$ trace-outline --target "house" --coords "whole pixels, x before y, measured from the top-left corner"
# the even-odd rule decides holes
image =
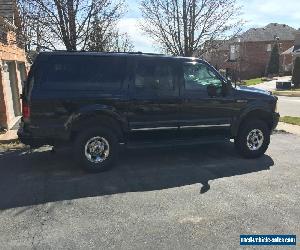
[[[18,30],[19,20],[16,2],[13,0],[0,0],[0,127],[8,129],[12,128],[19,119],[21,115],[21,107],[20,96],[22,89],[22,82],[26,76],[26,59],[25,52],[17,36]]]
[[[294,67],[293,67],[295,60],[296,57],[300,57],[300,29],[297,29],[299,30],[295,32],[295,38],[294,45],[287,50],[285,51],[281,54],[283,57],[283,67],[287,70],[292,71]],[[288,58],[292,58],[292,62],[289,60],[286,59]]]
[[[233,72],[239,79],[247,79],[264,76],[266,74],[266,70],[270,57],[272,49],[275,43],[278,43],[279,47],[279,54],[291,47],[294,43],[294,34],[296,30],[290,26],[283,24],[271,23],[262,28],[251,28],[236,38],[229,40],[223,42],[218,49],[206,52],[203,57],[217,68],[220,69],[225,69],[230,72]],[[291,63],[292,57],[285,57],[285,63]],[[283,63],[283,55],[280,59],[281,70],[283,71],[282,65]]]

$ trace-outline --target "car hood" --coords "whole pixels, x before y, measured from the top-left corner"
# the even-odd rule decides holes
[[[247,92],[253,93],[262,94],[270,96],[271,94],[271,92],[269,91],[264,90],[252,87],[241,86],[237,86],[236,88],[239,92],[240,91],[248,93]]]

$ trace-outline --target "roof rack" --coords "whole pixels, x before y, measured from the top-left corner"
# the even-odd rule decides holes
[[[97,53],[116,54],[118,53],[123,54],[132,54],[137,55],[135,54],[146,55],[158,55],[163,56],[166,54],[158,53],[145,53],[140,51],[134,52],[118,52],[110,51],[112,52],[98,51],[93,51],[79,50],[75,51],[61,50],[54,50],[51,52],[71,52],[69,53],[84,52],[93,53],[93,52]]]

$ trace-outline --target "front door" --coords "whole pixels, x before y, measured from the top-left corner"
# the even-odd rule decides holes
[[[130,103],[128,109],[128,119],[130,128],[132,131],[145,130],[160,130],[177,129],[179,124],[178,120],[179,118],[179,93],[177,81],[177,73],[176,66],[170,59],[160,59],[149,57],[142,57],[137,59],[135,67],[135,76],[130,87]]]
[[[235,103],[233,95],[230,91],[225,95],[223,91],[224,87],[224,80],[219,76],[215,70],[205,63],[197,62],[186,62],[182,64],[181,92],[182,110],[181,119],[181,129],[214,129],[214,134],[218,132],[223,133],[228,133],[231,124],[233,115],[235,111]],[[214,85],[216,89],[216,96],[209,96],[207,89],[208,85]]]

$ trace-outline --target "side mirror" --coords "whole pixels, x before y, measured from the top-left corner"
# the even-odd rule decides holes
[[[216,97],[217,95],[217,87],[215,85],[211,84],[207,86],[207,92],[209,97]]]

